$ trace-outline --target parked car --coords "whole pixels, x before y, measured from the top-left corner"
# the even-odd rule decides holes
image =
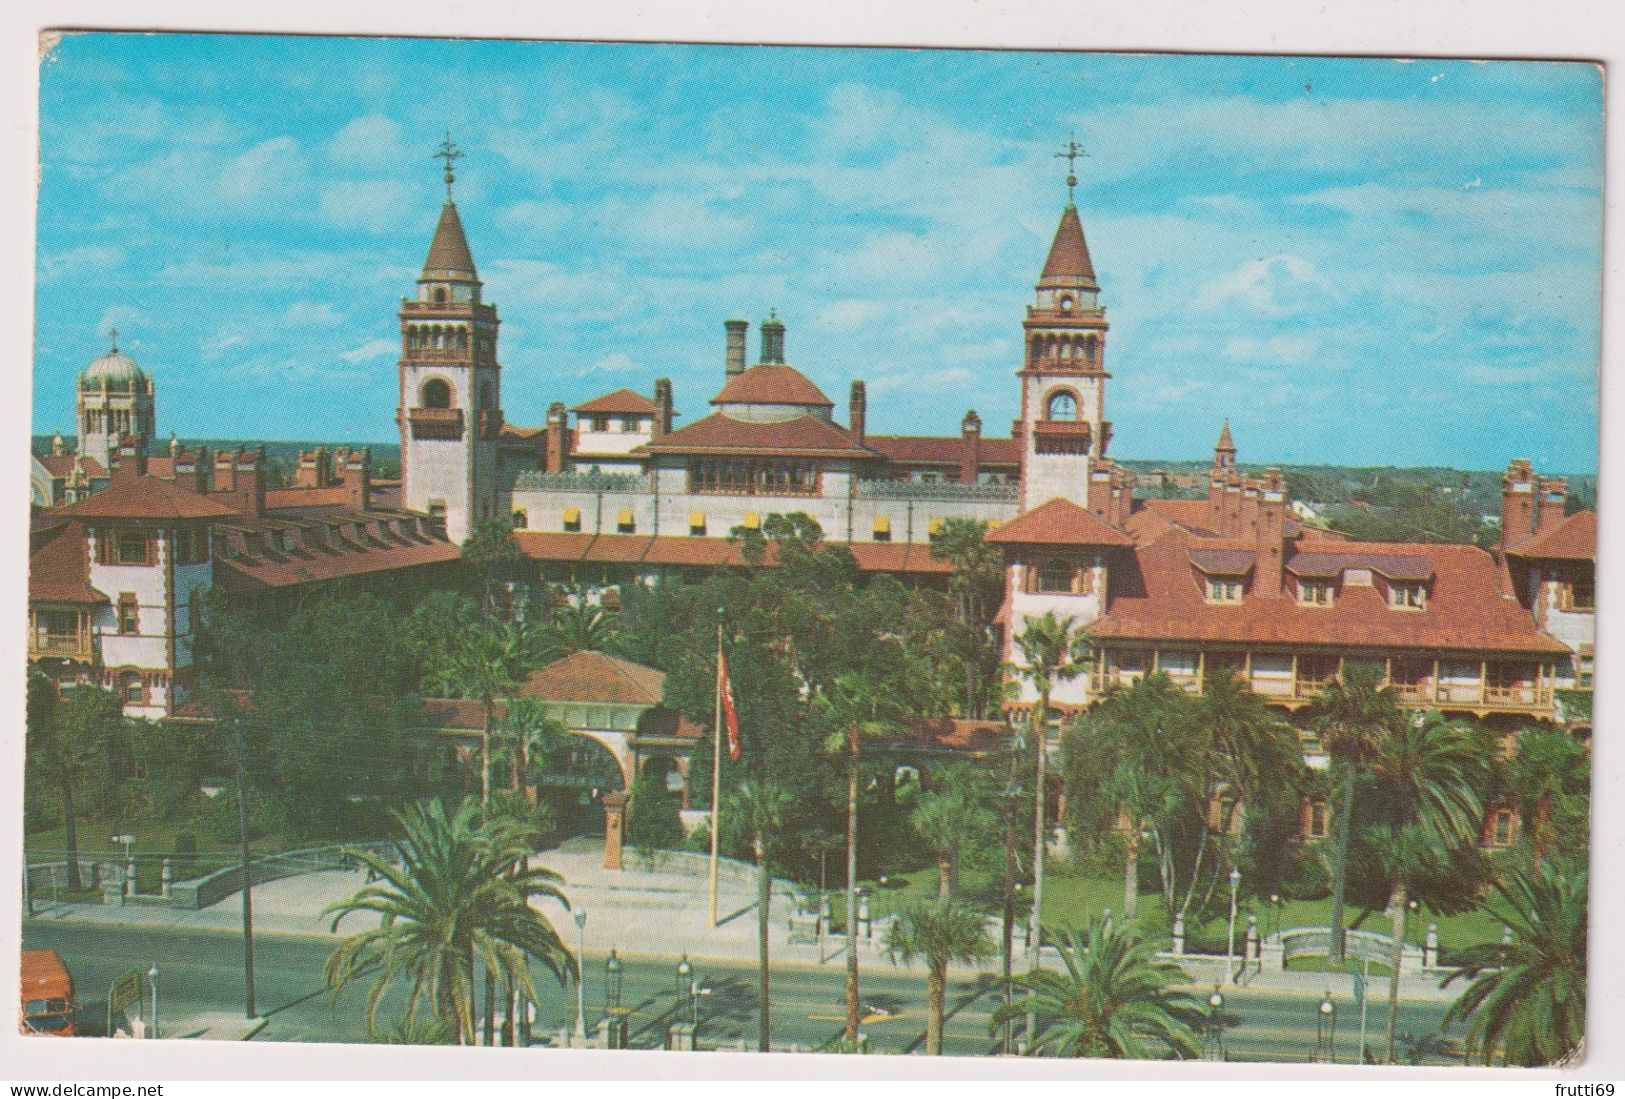
[[[55,950],[23,950],[21,954],[21,1028],[23,1033],[60,1036],[75,1035],[75,1015],[77,1008],[71,974]]]

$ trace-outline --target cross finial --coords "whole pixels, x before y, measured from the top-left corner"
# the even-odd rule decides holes
[[[451,138],[448,129],[441,148],[431,157],[435,159],[443,159],[445,163],[444,179],[447,191],[447,201],[450,202],[452,197],[452,186],[454,182],[454,172],[453,165],[455,160],[465,155],[455,145]]]
[[[1056,158],[1068,159],[1069,166],[1066,181],[1068,188],[1068,205],[1073,206],[1073,191],[1078,181],[1075,172],[1075,161],[1079,158],[1088,156],[1087,152],[1075,142],[1075,133],[1069,136],[1068,146],[1065,150],[1054,154]]]
[[[115,327],[111,327],[109,331],[110,342],[111,346],[110,353],[118,353],[118,348],[117,340],[118,338],[118,331]]]

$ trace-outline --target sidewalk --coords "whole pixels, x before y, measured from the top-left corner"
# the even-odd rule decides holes
[[[573,913],[587,913],[581,934],[588,955],[604,955],[613,947],[624,957],[675,958],[686,953],[693,961],[749,965],[757,959],[756,889],[724,880],[719,887],[718,926],[710,927],[706,876],[645,869],[604,870],[600,842],[582,839],[536,855],[532,861],[561,875],[570,910],[550,900],[537,905],[573,953],[579,940]],[[371,915],[347,915],[334,932],[322,910],[354,894],[367,883],[361,871],[321,871],[255,885],[253,893],[255,935],[346,936],[366,927]],[[241,931],[241,895],[235,894],[212,906],[195,911],[145,907],[63,904],[39,911],[38,919],[182,930]],[[845,936],[825,934],[822,946],[811,938],[810,917],[801,917],[801,927],[793,942],[790,925],[793,907],[781,882],[775,884],[769,927],[770,951],[774,964],[836,969],[844,965]],[[1244,975],[1236,990],[1320,997],[1330,988],[1335,1000],[1348,998],[1353,978],[1348,973],[1268,970]],[[1187,972],[1196,988],[1222,983],[1226,964],[1224,957],[1163,954]],[[1441,991],[1439,974],[1404,975],[1399,993],[1406,1000],[1452,1000],[1460,993],[1460,983]],[[865,967],[893,965],[882,945],[884,927],[877,921],[870,935],[859,937],[859,959]],[[1386,997],[1387,978],[1372,978],[1368,995]],[[1021,928],[1017,928],[1017,968],[1024,968]],[[1060,966],[1052,947],[1045,949],[1048,968]],[[923,973],[923,965],[900,967]]]

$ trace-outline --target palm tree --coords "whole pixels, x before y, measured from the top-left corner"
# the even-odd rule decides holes
[[[347,937],[334,951],[324,967],[324,979],[335,994],[365,973],[377,971],[368,989],[366,1019],[370,1031],[375,1030],[379,1005],[394,982],[403,976],[410,984],[403,1026],[409,1028],[427,1011],[453,1030],[462,1046],[475,1044],[474,967],[477,958],[489,973],[499,973],[523,994],[526,1004],[538,1002],[528,963],[536,959],[563,984],[578,974],[578,966],[548,921],[530,905],[533,898],[551,898],[567,905],[559,876],[543,868],[511,869],[529,850],[517,824],[505,818],[482,820],[481,805],[467,798],[451,816],[438,798],[394,815],[404,831],[391,858],[362,849],[345,849],[378,880],[323,911],[334,914],[333,931],[349,913],[370,912],[380,916],[379,926]]]
[[[945,902],[951,899],[957,887],[959,854],[967,844],[992,832],[995,821],[989,806],[990,796],[984,775],[961,763],[944,769],[937,778],[934,788],[921,794],[910,816],[910,825],[935,856],[938,872],[938,900]]]
[[[844,919],[846,932],[846,1018],[844,1040],[849,1048],[856,1048],[861,1015],[857,950],[857,854],[860,747],[863,739],[894,733],[903,710],[891,685],[869,672],[851,672],[835,677],[829,688],[815,696],[815,707],[825,715],[833,731],[823,746],[828,753],[845,752],[847,767],[847,882]]]
[[[1585,750],[1568,732],[1558,729],[1536,727],[1522,730],[1518,735],[1516,752],[1506,766],[1507,784],[1526,820],[1532,859],[1538,867],[1553,839],[1553,812],[1564,800],[1588,792],[1590,783],[1589,762]]]
[[[35,759],[54,771],[59,784],[67,863],[67,883],[70,891],[81,888],[77,847],[77,817],[75,803],[75,782],[92,763],[106,764],[124,752],[117,742],[125,727],[120,697],[105,688],[89,685],[71,686],[57,694],[43,674],[29,680],[29,733],[34,736]],[[110,782],[99,793],[103,796],[111,795]]]
[[[461,558],[479,576],[488,614],[496,611],[495,584],[500,575],[511,570],[520,559],[521,555],[517,542],[513,538],[512,525],[507,517],[499,515],[477,521],[461,547]]]
[[[1031,919],[1033,959],[1042,947],[1041,909],[1046,828],[1045,766],[1047,751],[1047,726],[1051,694],[1055,686],[1075,678],[1086,669],[1089,640],[1086,635],[1074,632],[1074,618],[1057,618],[1053,611],[1047,611],[1041,618],[1026,617],[1025,631],[1014,638],[1024,666],[1021,671],[1032,684],[1039,697],[1030,720],[1034,750],[1034,883]]]
[[[1057,1056],[1132,1059],[1160,1058],[1170,1053],[1182,1058],[1199,1056],[1201,1029],[1208,1015],[1194,997],[1171,986],[1189,981],[1189,975],[1174,964],[1156,959],[1156,946],[1141,939],[1129,924],[1093,919],[1083,937],[1068,928],[1056,934],[1066,972],[1035,970],[1017,982],[1027,990],[1026,997],[996,1009],[990,1023],[990,1034],[1007,1021],[1025,1014],[1036,1021],[1025,1052],[1036,1055],[1052,1050]]]
[[[774,783],[745,780],[731,793],[731,816],[746,821],[753,836],[753,846],[758,868],[758,900],[759,1029],[758,1047],[761,1052],[771,1052],[769,941],[769,929],[772,881],[767,860],[770,837],[776,834],[791,803],[790,794]]]
[[[1346,663],[1339,678],[1326,687],[1315,702],[1311,726],[1338,766],[1342,801],[1337,814],[1333,848],[1330,965],[1342,967],[1345,949],[1344,906],[1349,843],[1355,806],[1355,789],[1365,764],[1385,734],[1402,719],[1394,692],[1384,684],[1385,668],[1375,663]]]
[[[515,630],[477,622],[465,630],[452,654],[449,681],[458,694],[481,702],[484,716],[482,733],[481,802],[489,801],[491,771],[490,749],[492,736],[496,731],[496,702],[516,690],[533,661],[523,630]]]
[[[981,914],[961,905],[941,900],[935,903],[918,903],[903,912],[889,927],[884,944],[894,962],[908,963],[920,958],[926,963],[927,1019],[925,1050],[929,1056],[941,1053],[948,969],[954,963],[970,964],[993,953],[993,944],[989,937]]]
[[[499,770],[505,763],[509,774],[509,790],[521,791],[527,783],[531,760],[539,756],[544,759],[555,750],[569,733],[567,728],[556,719],[549,716],[545,704],[538,699],[527,697],[515,697],[508,700],[501,718],[493,733],[493,757]]]
[[[567,602],[555,611],[545,631],[549,645],[556,658],[584,651],[602,651],[612,645],[619,631],[618,616],[601,606],[582,602]]]
[[[1549,862],[1531,870],[1512,869],[1494,886],[1501,903],[1489,906],[1490,914],[1514,931],[1511,943],[1479,945],[1460,952],[1461,967],[1443,982],[1444,986],[1461,977],[1472,982],[1447,1011],[1443,1026],[1467,1019],[1466,1053],[1469,1064],[1476,1056],[1489,1066],[1498,1050],[1505,1064],[1533,1067],[1558,1062],[1578,1051],[1584,1039],[1587,983],[1588,872],[1582,865],[1571,875]]]
[[[1383,844],[1392,876],[1389,910],[1392,919],[1389,998],[1386,1037],[1388,1063],[1395,1059],[1399,980],[1410,879],[1438,860],[1443,853],[1475,843],[1483,815],[1482,791],[1488,786],[1492,748],[1483,731],[1465,723],[1448,720],[1436,711],[1396,722],[1377,744],[1370,760],[1375,814],[1386,832]]]

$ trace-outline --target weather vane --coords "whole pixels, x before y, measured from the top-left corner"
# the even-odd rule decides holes
[[[451,199],[454,176],[453,164],[455,160],[466,155],[458,149],[452,141],[448,130],[444,141],[440,150],[433,154],[432,158],[445,160],[445,168],[444,179],[446,186],[448,203]]]
[[[117,338],[118,340],[118,331],[116,327],[109,328],[109,335],[112,353],[116,353],[118,350]]]
[[[1088,153],[1076,143],[1074,134],[1069,136],[1068,146],[1065,150],[1054,154],[1056,158],[1068,159],[1069,165],[1066,181],[1068,188],[1068,206],[1073,205],[1073,191],[1078,181],[1075,172],[1075,161],[1080,157],[1087,157]]]

